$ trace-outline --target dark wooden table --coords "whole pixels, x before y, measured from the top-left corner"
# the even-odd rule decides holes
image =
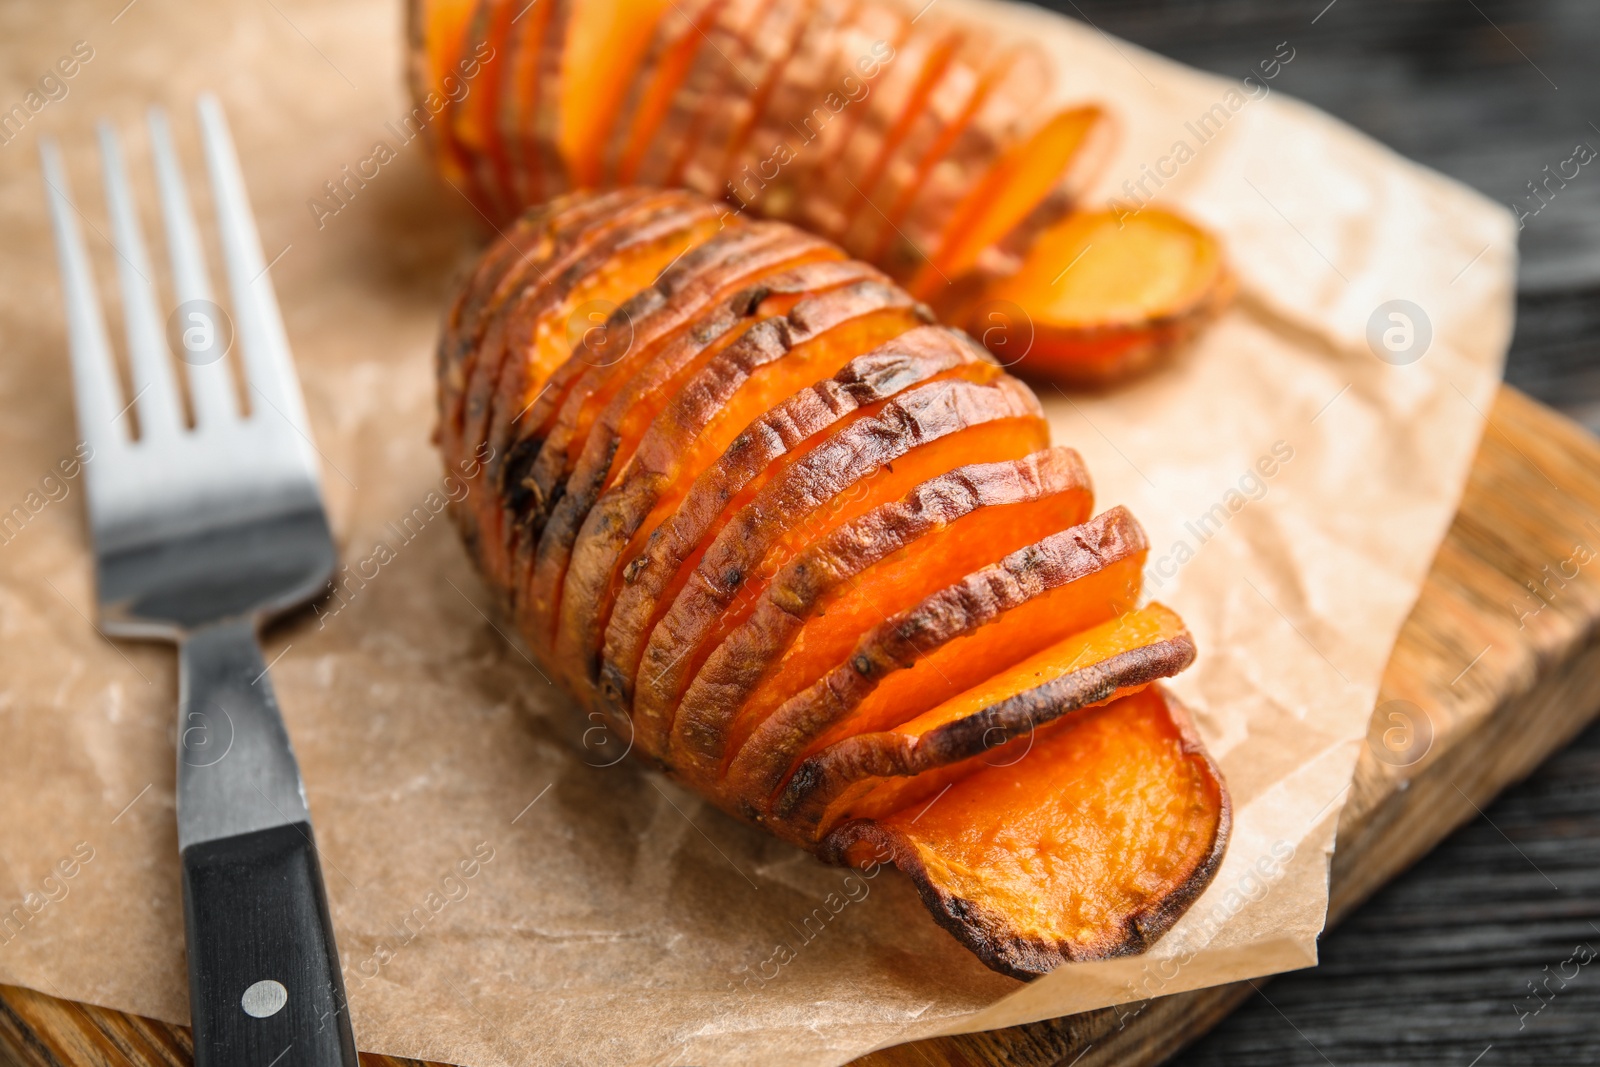
[[[1527,183],[1541,182],[1582,143],[1600,151],[1600,7],[1591,0],[1229,0],[1056,0],[1048,6],[1203,69],[1240,77],[1284,40],[1297,52],[1274,86],[1320,106],[1400,151],[1524,211],[1518,321],[1506,379],[1600,432],[1600,158],[1535,200]],[[1354,914],[1323,940],[1321,967],[1276,979],[1174,1063],[1200,1065],[1452,1064],[1477,1067],[1600,1063],[1600,966],[1575,962],[1600,952],[1600,731],[1597,726]]]

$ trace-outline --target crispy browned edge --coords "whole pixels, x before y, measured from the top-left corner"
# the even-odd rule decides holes
[[[805,625],[817,617],[821,601],[896,552],[922,543],[924,538],[945,536],[958,521],[980,511],[1043,503],[1072,493],[1082,497],[1089,492],[1089,478],[1077,453],[1063,446],[1053,446],[1017,459],[966,464],[929,479],[828,534],[791,560],[772,580],[753,612],[710,653],[681,699],[675,730],[700,739],[686,748],[690,761],[684,772],[700,771],[710,785],[729,756],[729,731],[769,671],[775,667]],[[715,760],[715,766],[695,766],[696,755]]]
[[[843,824],[826,838],[816,854],[829,863],[846,864],[848,847],[860,840],[889,848],[896,866],[909,876],[933,918],[993,970],[1028,982],[1065,963],[1139,954],[1148,950],[1176,923],[1212,881],[1223,860],[1231,834],[1232,810],[1230,794],[1219,768],[1195,732],[1188,709],[1162,685],[1158,690],[1178,731],[1184,756],[1199,760],[1217,788],[1220,808],[1211,850],[1187,879],[1148,910],[1130,915],[1121,940],[1104,953],[1074,954],[1069,945],[1032,938],[1021,938],[1005,933],[1008,924],[977,902],[941,891],[933,882],[914,847],[909,847],[902,834],[865,819]]]
[[[859,734],[843,739],[805,761],[790,782],[810,777],[817,785],[802,780],[795,787],[798,793],[814,788],[830,796],[829,781],[843,783],[869,777],[907,777],[981,753],[1069,713],[1111,700],[1118,691],[1177,674],[1192,663],[1197,652],[1191,636],[1186,633],[1085,665],[1047,683],[916,736],[890,731]]]
[[[935,653],[946,644],[1005,618],[1009,611],[1148,549],[1148,539],[1138,522],[1123,506],[1116,506],[1078,525],[1040,540],[924,598],[920,604],[894,615],[863,635],[850,655],[806,690],[789,699],[752,730],[727,774],[746,782],[741,791],[752,796],[751,819],[769,810],[782,822],[793,821],[793,809],[809,798],[798,783],[785,784],[793,763],[807,744],[858,706],[890,674]],[[816,806],[805,810],[814,823],[828,797],[819,797]]]
[[[702,472],[673,515],[652,533],[640,555],[624,564],[623,583],[606,628],[598,679],[602,700],[620,715],[632,699],[632,662],[648,635],[639,619],[652,617],[664,589],[730,500],[774,464],[786,465],[803,443],[819,435],[831,435],[864,408],[925,383],[937,375],[966,365],[989,368],[995,376],[1002,373],[985,350],[961,333],[945,326],[921,326],[856,358],[835,375],[780,403],[751,424],[713,466]]]
[[[634,721],[661,719],[674,743],[679,739],[672,727],[679,694],[690,682],[689,668],[729,602],[749,593],[753,569],[772,545],[796,522],[881,467],[918,448],[931,447],[968,428],[1014,420],[1036,420],[1046,441],[1048,429],[1033,393],[1018,380],[1005,375],[986,385],[948,379],[922,385],[891,402],[873,419],[857,422],[788,469],[721,529],[644,645],[635,677],[633,700]],[[639,682],[645,669],[660,669],[647,686]]]

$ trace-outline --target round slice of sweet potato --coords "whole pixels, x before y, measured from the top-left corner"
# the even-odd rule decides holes
[[[856,733],[886,730],[952,698],[1021,659],[1128,610],[1137,602],[1148,544],[1141,526],[1120,506],[1078,526],[1043,539],[928,596],[915,607],[893,615],[861,635],[850,654],[802,692],[790,698],[753,727],[727,769],[725,789],[760,815],[806,757]]]
[[[804,297],[785,314],[764,319],[698,370],[654,421],[625,465],[616,493],[596,502],[596,512],[607,520],[586,516],[568,566],[560,543],[547,536],[541,542],[534,586],[535,606],[542,591],[553,587],[561,625],[555,634],[554,648],[578,680],[591,683],[597,670],[600,631],[593,615],[624,547],[657,500],[682,492],[748,426],[770,407],[811,384],[835,374],[852,357],[925,322],[919,310],[902,290],[886,285],[879,277]],[[568,501],[595,493],[569,485]]]
[[[1172,212],[1152,207],[1125,218],[1114,212],[1078,213],[1041,235],[1019,272],[986,288],[962,318],[991,307],[1020,307],[1027,317],[1032,343],[1017,365],[1023,373],[1077,386],[1103,387],[1153,368],[1178,349],[1230,301],[1234,285],[1217,238]]]
[[[1055,448],[1012,461],[966,465],[919,484],[903,498],[881,505],[807,548],[776,575],[752,612],[717,646],[683,694],[673,732],[684,739],[674,773],[700,787],[718,790],[724,769],[756,723],[848,655],[862,632],[994,560],[1088,518],[1093,497],[1080,459],[1069,449]]]
[[[1144,951],[1166,932],[1208,885],[1221,863],[1231,830],[1231,806],[1219,772],[1195,734],[1187,711],[1162,686],[1156,686],[1041,728],[1021,754],[977,766],[942,792],[876,819],[857,819],[842,826],[824,841],[820,855],[835,862],[862,864],[888,856],[910,876],[935,919],[992,968],[1018,978],[1030,979],[1071,961],[1101,959]]]
[[[687,577],[646,643],[635,679],[632,712],[641,743],[669,735],[680,694],[728,628],[738,623],[766,586],[766,580],[806,545],[880,504],[900,497],[918,483],[966,462],[1019,458],[1046,445],[1048,432],[1032,393],[1004,376],[988,386],[953,379],[922,386],[888,403],[875,418],[855,422],[782,473],[733,517],[704,552],[686,562]]]
[[[800,826],[813,835],[825,834],[849,817],[903,807],[902,789],[915,789],[909,780],[925,772],[980,756],[1065,715],[1118,698],[1186,668],[1195,658],[1195,645],[1179,617],[1161,604],[1152,604],[1073,635],[989,677],[971,689],[892,729],[856,733],[817,750],[798,766],[774,807],[778,818]]]
[[[599,613],[606,630],[599,675],[602,702],[619,718],[631,707],[633,681],[644,642],[676,594],[683,564],[774,478],[829,437],[862,418],[874,417],[889,398],[928,382],[951,376],[980,383],[992,382],[1002,373],[983,349],[961,333],[943,327],[923,326],[908,332],[851,361],[840,372],[773,407],[737,437],[713,465],[699,475],[680,503],[658,502],[621,554],[623,565],[615,574]]]

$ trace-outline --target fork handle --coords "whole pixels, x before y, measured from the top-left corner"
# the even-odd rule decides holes
[[[195,1065],[201,1067],[358,1067],[325,892],[310,824],[302,822],[191,845],[182,852],[183,880]]]
[[[178,758],[178,822],[196,1067],[358,1067],[325,889],[297,765],[262,657],[253,618],[235,618],[189,631],[180,645],[180,716]]]

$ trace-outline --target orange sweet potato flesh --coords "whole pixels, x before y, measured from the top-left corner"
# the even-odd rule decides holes
[[[1076,214],[1041,235],[1018,272],[986,288],[978,306],[1013,305],[1022,308],[1031,322],[1032,344],[1018,366],[1028,374],[1076,385],[1103,386],[1149,369],[1174,351],[1222,308],[1232,294],[1232,282],[1216,238],[1178,215],[1153,207],[1124,218],[1113,212]]]
[[[974,271],[992,275],[1010,274],[1020,264],[1019,252],[1028,248],[1039,231],[1069,212],[1110,151],[1113,126],[1103,109],[1093,105],[1068,109],[1050,116],[1031,136],[1012,145],[947,220],[932,263],[923,267],[909,286],[913,293],[933,301],[955,281]],[[897,262],[908,257],[903,251],[890,257]]]
[[[480,57],[476,75],[466,82],[466,93],[449,110],[452,133],[465,158],[471,162],[472,183],[491,220],[498,221],[515,215],[512,183],[499,142],[498,112],[501,77],[506,58],[503,42],[515,10],[511,0],[479,0],[468,23],[461,53],[463,59]]]
[[[565,575],[560,628],[554,640],[558,655],[591,682],[596,675],[601,626],[597,611],[627,542],[657,501],[679,499],[698,475],[716,460],[740,432],[776,403],[814,383],[832,376],[858,352],[868,350],[924,323],[920,312],[903,292],[876,279],[854,283],[798,301],[787,313],[760,322],[691,377],[643,437],[633,455],[615,466],[623,478],[584,523],[584,532],[598,531],[602,522],[613,520],[601,536],[580,536],[581,545]]]
[[[786,817],[825,833],[847,817],[896,809],[915,792],[913,779],[924,772],[975,758],[1067,714],[1124,696],[1155,681],[1176,674],[1192,662],[1196,648],[1181,619],[1165,606],[1153,603],[1073,635],[993,675],[967,691],[889,730],[862,731],[815,750],[795,771],[775,807]]]
[[[570,9],[559,65],[559,89],[558,148],[576,188],[592,188],[600,183],[603,173],[602,153],[611,136],[613,123],[628,91],[630,83],[650,47],[657,25],[670,6],[670,0],[609,0],[603,3],[565,0]],[[548,4],[558,0],[539,0]]]
[[[608,181],[625,185],[637,180],[647,152],[682,87],[711,27],[721,13],[726,0],[694,0],[673,4],[657,23],[653,38],[629,84],[604,151],[603,170]]]
[[[864,632],[851,651],[811,685],[756,722],[727,770],[727,790],[755,800],[760,811],[806,757],[854,734],[886,730],[948,700],[1018,661],[1075,633],[1127,612],[1137,602],[1148,544],[1142,529],[1125,509],[1114,508],[1091,521],[1044,538],[956,581]]]
[[[903,498],[879,506],[815,542],[776,574],[752,611],[717,646],[684,694],[673,730],[687,741],[676,772],[699,785],[715,786],[754,724],[848,655],[860,634],[991,561],[1087,518],[1093,501],[1087,474],[1075,452],[1057,448],[1010,461],[966,465],[919,484]]]
[[[599,675],[602,697],[619,716],[631,705],[633,680],[644,642],[681,586],[682,565],[721,530],[735,513],[750,503],[763,488],[813,450],[861,420],[878,416],[892,397],[934,380],[957,379],[983,384],[996,380],[1002,371],[966,336],[942,327],[922,325],[852,360],[831,379],[823,380],[776,405],[745,429],[711,467],[702,472],[680,502],[658,502],[621,555],[626,564],[615,573],[599,615],[606,628]]]
[[[828,260],[798,266],[719,306],[656,355],[611,402],[605,415],[592,426],[579,458],[561,482],[561,492],[539,537],[524,595],[527,623],[540,626],[554,644],[563,585],[575,545],[585,597],[609,560],[604,551],[579,537],[593,510],[606,515],[608,524],[637,522],[626,506],[617,511],[617,500],[601,495],[627,471],[635,484],[681,469],[682,456],[661,440],[717,417],[716,386],[735,390],[754,370],[786,354],[790,343],[810,339],[777,325],[814,291],[824,294],[865,284],[875,288],[812,307],[823,312],[812,324],[819,326],[833,315],[865,312],[867,300],[893,300],[908,308],[909,300],[889,294],[870,267],[850,261]],[[563,455],[554,449],[540,453],[540,466],[563,463]],[[641,449],[648,449],[645,463],[634,462]],[[631,489],[622,499],[637,500]],[[691,386],[702,386],[691,399]]]
[[[1099,959],[1142,952],[1172,926],[1208,883],[1221,862],[1231,823],[1231,809],[1218,770],[1203,751],[1184,708],[1159,685],[1042,728],[1023,757],[975,770],[930,802],[919,802],[879,819],[849,822],[828,836],[822,854],[846,863],[865,864],[885,850],[913,880],[935,919],[991,967],[1018,978],[1032,978],[1070,961]]]
[[[702,552],[684,561],[682,585],[644,647],[633,690],[633,711],[642,742],[651,739],[657,726],[671,727],[680,696],[713,648],[754,606],[769,579],[810,542],[966,460],[983,462],[1019,458],[1046,445],[1049,434],[1032,393],[1016,387],[1014,379],[1002,378],[987,386],[952,380],[926,385],[885,407],[879,418],[858,422],[805,457],[737,513]],[[692,737],[673,731],[673,744],[680,748],[695,743]]]
[[[481,373],[478,378],[490,395],[481,406],[482,420],[467,429],[471,438],[488,443],[484,473],[489,486],[499,486],[517,403],[539,388],[570,351],[568,324],[573,313],[592,302],[609,304],[636,292],[688,248],[707,239],[717,228],[716,212],[700,201],[697,206],[670,204],[622,228],[540,289],[540,296],[507,313],[503,335],[504,356],[498,374]],[[504,510],[497,492],[480,495],[480,527],[485,533],[484,555],[488,573],[503,582],[509,579],[509,555],[504,537]],[[472,415],[474,395],[468,395],[468,414]]]

